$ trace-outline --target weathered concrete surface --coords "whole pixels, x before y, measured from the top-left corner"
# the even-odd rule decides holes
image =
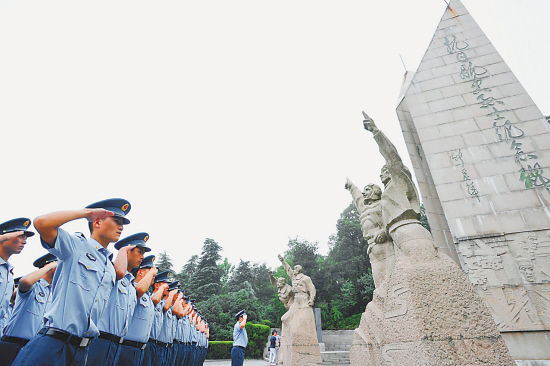
[[[447,254],[460,265],[488,307],[515,360],[550,361],[550,209],[550,125],[479,26],[459,0],[453,0],[443,16],[416,73],[407,73],[400,95],[397,112],[435,241],[439,252]]]

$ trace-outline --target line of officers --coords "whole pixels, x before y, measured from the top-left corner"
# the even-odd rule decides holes
[[[15,291],[13,269],[8,260],[11,255],[20,253],[26,243],[26,238],[35,235],[29,228],[31,221],[26,218],[14,219],[0,225],[0,366],[38,366],[98,365],[189,366],[202,365],[207,355],[209,332],[208,323],[196,307],[194,299],[190,299],[180,287],[179,282],[170,280],[168,271],[159,273],[154,265],[155,256],[145,256],[151,249],[146,245],[149,235],[145,232],[134,234],[119,241],[124,225],[131,223],[126,217],[132,206],[125,199],[109,199],[89,205],[85,209],[56,212],[37,217],[34,221],[34,226],[40,235],[41,244],[49,253],[38,258],[34,263],[37,270],[21,278]],[[87,219],[91,234],[89,240],[81,233],[71,235],[60,227],[67,222],[83,218]],[[111,242],[118,251],[116,260],[107,248]],[[153,285],[154,292],[147,291]]]

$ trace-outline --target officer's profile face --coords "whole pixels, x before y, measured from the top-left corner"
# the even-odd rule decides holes
[[[3,248],[6,253],[10,255],[15,254],[20,254],[23,249],[26,243],[26,238],[27,238],[25,234],[16,237],[5,241],[0,244]]]
[[[136,268],[140,265],[143,260],[145,251],[144,252],[144,248],[136,247],[129,251],[128,250],[127,256],[128,266],[132,268]]]
[[[94,222],[94,228],[92,233],[92,237],[96,236],[110,243],[117,242],[119,239],[123,229],[123,218],[115,216],[111,216],[103,219],[99,219]]]

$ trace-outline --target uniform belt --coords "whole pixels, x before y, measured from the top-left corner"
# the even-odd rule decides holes
[[[182,344],[187,345],[191,345],[191,342],[185,342]]]
[[[244,350],[246,350],[246,348],[242,346],[235,345],[234,347],[236,347],[240,348]]]
[[[184,344],[184,343],[178,340],[174,339],[173,342],[175,344],[180,344],[180,345]]]
[[[123,342],[125,338],[117,336],[113,334],[105,332],[100,332],[98,338],[104,339],[110,341],[114,343],[118,343],[119,344]]]
[[[7,342],[17,344],[21,346],[25,346],[29,341],[28,339],[25,339],[17,337],[5,336],[6,335],[2,336],[0,340],[3,342]]]
[[[146,348],[147,343],[132,341],[124,339],[121,344],[126,346],[130,346],[136,348],[138,348],[142,350]]]
[[[70,333],[63,330],[58,329],[49,327],[43,327],[37,334],[48,336],[53,338],[75,346],[82,347],[87,347],[91,342],[94,338],[84,338],[73,335]]]
[[[167,347],[168,345],[168,343],[163,342],[150,338],[149,337],[149,342],[151,342],[151,343],[159,345],[163,347]]]

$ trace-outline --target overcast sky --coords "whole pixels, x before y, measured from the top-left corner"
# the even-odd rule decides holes
[[[391,138],[408,163],[408,157],[395,112],[397,98],[404,72],[400,53],[408,70],[415,71],[445,10],[445,0],[387,1],[159,1],[42,1],[0,0],[0,102],[2,177],[1,222],[20,216],[33,217],[57,210],[76,209],[105,198],[122,197],[131,201],[130,223],[122,235],[148,231],[154,254],[167,250],[178,269],[194,254],[199,254],[205,238],[213,238],[225,249],[221,254],[235,264],[241,259],[278,266],[277,254],[285,251],[289,237],[319,242],[322,254],[328,253],[327,242],[339,216],[352,200],[344,185],[347,176],[359,187],[371,182],[380,184],[379,173],[383,161],[370,134],[363,130],[361,110],[365,110]],[[465,5],[544,114],[550,114],[549,0],[462,0]],[[17,276],[30,272],[34,258],[46,253],[36,236],[30,239],[22,254],[10,257]],[[88,233],[85,220],[65,224],[64,229]]]

